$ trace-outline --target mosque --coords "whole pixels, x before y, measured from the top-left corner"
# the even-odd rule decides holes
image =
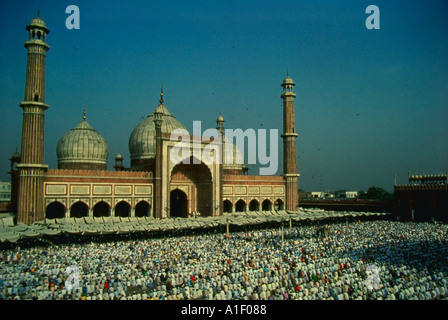
[[[15,152],[11,158],[12,210],[18,222],[28,225],[48,219],[96,217],[150,217],[161,219],[173,217],[208,216],[221,216],[227,213],[274,210],[292,212],[298,211],[298,178],[296,158],[296,137],[294,110],[294,82],[288,75],[282,83],[283,117],[283,174],[278,176],[248,175],[248,171],[241,158],[241,151],[234,145],[230,150],[224,147],[219,154],[223,161],[196,160],[195,149],[205,150],[213,138],[189,135],[186,143],[191,145],[190,164],[170,159],[171,152],[178,142],[170,139],[171,132],[176,129],[186,129],[164,105],[163,88],[160,97],[160,102],[153,112],[135,127],[129,139],[130,168],[123,167],[123,157],[118,153],[115,159],[114,170],[107,170],[109,149],[106,139],[87,122],[85,110],[82,121],[61,137],[57,145],[58,168],[48,168],[44,161],[44,117],[49,105],[45,103],[45,59],[50,47],[47,43],[48,30],[45,23],[38,14],[26,28],[30,36],[24,45],[27,50],[27,65],[24,100],[19,104],[23,111],[21,153]],[[218,142],[226,140],[223,116],[219,115],[216,128],[220,135]]]

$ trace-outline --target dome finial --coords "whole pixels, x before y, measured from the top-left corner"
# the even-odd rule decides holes
[[[162,83],[160,97],[159,104],[163,104],[163,85]]]
[[[86,120],[86,108],[84,105],[83,116],[83,120]]]
[[[40,17],[40,7],[37,12],[37,17]]]

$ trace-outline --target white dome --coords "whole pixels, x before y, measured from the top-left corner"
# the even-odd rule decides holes
[[[154,159],[156,151],[155,134],[156,136],[154,119],[155,115],[155,111],[151,114],[136,127],[131,134],[129,141],[129,148],[131,157],[131,161],[140,160]],[[170,133],[174,130],[179,128],[187,130],[174,116],[170,114],[166,107],[161,103],[156,110],[162,113],[162,118],[163,120],[161,129],[163,133]]]
[[[244,163],[244,158],[242,153],[240,149],[234,144],[225,136],[224,135],[224,140],[223,153],[224,157],[223,164],[223,168],[226,169],[235,169],[240,170],[246,167]],[[233,145],[232,146],[232,153],[226,153],[226,149],[230,148],[225,146],[229,144]]]
[[[63,136],[58,142],[57,146],[58,168],[72,168],[85,169],[89,168],[96,169],[106,169],[109,150],[106,140],[94,129],[90,125],[85,119]]]

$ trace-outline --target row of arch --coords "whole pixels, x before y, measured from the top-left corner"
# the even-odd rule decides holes
[[[237,212],[258,211],[284,210],[284,204],[283,200],[279,199],[275,200],[273,204],[270,199],[265,199],[260,206],[260,202],[256,199],[251,200],[248,205],[243,199],[237,200],[234,206],[230,200],[226,199],[223,203],[223,211],[227,213]]]
[[[47,206],[46,211],[46,219],[61,219],[67,216],[71,218],[76,218],[89,217],[89,208],[87,204],[82,201],[79,201],[73,204],[67,212],[65,205],[58,201],[54,201]],[[112,211],[110,205],[104,201],[100,201],[94,205],[92,209],[93,213],[93,217],[110,217]],[[114,207],[114,217],[131,217],[131,206],[125,201],[121,201]],[[145,217],[150,216],[151,210],[151,205],[145,201],[139,201],[135,207],[135,217]]]
[[[37,32],[33,29],[34,30],[30,30],[29,35],[29,40],[33,40],[37,38],[38,39],[40,40],[42,38],[43,41],[45,41],[45,36],[46,36],[45,32],[42,32],[38,30]]]
[[[234,205],[230,200],[226,199],[223,203],[223,211],[227,213],[237,212],[258,211],[284,210],[284,202],[280,199],[275,200],[273,204],[270,199],[265,199],[261,204],[261,208],[259,201],[256,199],[251,200],[247,206],[246,202],[242,199],[238,200]],[[54,201],[47,206],[46,211],[46,219],[61,219],[66,217],[77,218],[89,217],[89,206],[81,200],[73,204],[67,212],[65,205],[58,201]],[[92,211],[93,217],[107,217],[111,216],[112,209],[109,204],[104,201],[100,201],[93,206]],[[114,217],[131,217],[131,206],[125,201],[121,201],[114,207]],[[151,205],[145,201],[139,201],[135,207],[135,217],[148,217],[151,213]]]

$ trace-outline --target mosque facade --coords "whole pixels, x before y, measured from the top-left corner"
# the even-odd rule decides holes
[[[294,110],[294,82],[288,75],[282,83],[283,117],[283,175],[275,176],[248,175],[239,149],[234,145],[224,148],[225,136],[224,118],[220,115],[217,120],[218,138],[189,135],[181,142],[189,146],[190,154],[177,161],[170,159],[173,150],[180,142],[171,140],[171,133],[177,129],[187,130],[164,105],[163,87],[160,96],[160,101],[154,111],[135,127],[129,139],[130,167],[124,168],[122,155],[118,153],[115,159],[114,170],[108,170],[109,148],[106,139],[88,123],[85,110],[82,121],[59,139],[57,147],[58,168],[48,168],[44,161],[44,116],[49,106],[45,102],[45,59],[50,47],[46,42],[49,31],[39,15],[26,28],[30,38],[24,43],[28,52],[24,102],[19,103],[23,113],[21,153],[15,152],[11,158],[12,208],[19,223],[29,224],[47,219],[61,218],[106,217],[149,217],[158,218],[202,216],[221,216],[227,212],[264,211],[278,210],[291,212],[298,210],[298,178],[296,158],[296,137]],[[197,154],[206,151],[223,161],[198,160]],[[208,149],[212,143],[223,148]]]

